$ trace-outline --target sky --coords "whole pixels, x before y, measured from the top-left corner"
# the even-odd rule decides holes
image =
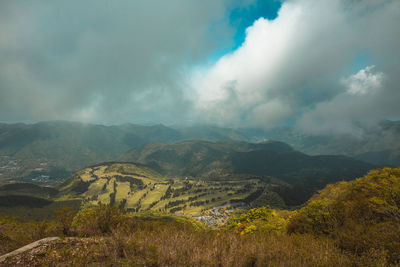
[[[129,0],[111,1],[107,0],[65,1],[41,0],[1,0],[0,5],[0,122],[31,122],[47,120],[66,120],[110,124],[135,123],[161,123],[169,125],[209,124],[227,127],[254,127],[267,129],[284,125],[292,125],[303,131],[315,133],[351,133],[359,123],[372,124],[382,119],[400,119],[400,0],[198,0]]]

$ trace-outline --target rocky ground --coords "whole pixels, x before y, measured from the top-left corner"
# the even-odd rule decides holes
[[[101,258],[100,254],[93,253],[90,248],[99,244],[103,240],[92,238],[67,238],[63,239],[55,238],[48,238],[38,241],[37,241],[6,255],[0,256],[0,266],[70,266],[70,259],[79,254],[80,259],[85,251],[91,254],[90,258],[98,256]],[[101,260],[98,259],[92,262],[93,266],[101,266]],[[68,264],[65,260],[67,260]]]

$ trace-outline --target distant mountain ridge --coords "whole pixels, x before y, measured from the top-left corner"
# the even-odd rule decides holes
[[[77,170],[101,162],[116,160],[129,150],[141,147],[149,143],[160,142],[172,143],[188,140],[198,140],[211,141],[232,140],[250,142],[262,142],[266,140],[277,140],[289,144],[295,149],[311,155],[345,155],[377,165],[400,165],[400,122],[384,121],[379,125],[365,130],[363,136],[357,137],[346,135],[335,136],[303,134],[289,127],[268,130],[256,129],[232,129],[213,126],[169,127],[162,125],[145,126],[130,124],[125,124],[117,126],[108,126],[75,122],[57,121],[50,121],[31,124],[18,123],[14,124],[0,123],[0,180],[24,177],[29,181],[45,181],[65,177]]]
[[[258,134],[263,135],[267,138],[281,141],[290,144],[296,149],[310,155],[343,155],[351,157],[374,164],[379,165],[400,166],[400,121],[392,121],[386,120],[372,126],[360,126],[357,134],[317,134],[303,133],[289,127],[285,127],[277,128],[263,132],[258,132]]]
[[[130,149],[154,142],[174,142],[195,139],[199,139],[211,141],[226,140],[242,140],[249,141],[244,134],[232,129],[209,126],[202,126],[179,128],[174,129],[163,125],[146,126],[131,124],[125,124],[117,126],[111,126],[65,121],[48,121],[31,124],[18,123],[12,124],[0,123],[0,180],[26,177],[30,181],[34,179],[42,180],[41,176],[53,178],[62,178],[84,167],[103,162],[115,160]]]
[[[166,143],[153,143],[136,148],[131,150],[118,159],[122,161],[143,163],[160,172],[165,175],[204,176],[221,169],[217,162],[219,161],[230,153],[239,152],[247,152],[261,150],[267,150],[272,152],[281,153],[294,151],[291,147],[285,143],[272,141],[260,143],[249,143],[241,141],[219,141],[215,142],[196,140],[184,141],[172,144]],[[226,168],[222,167],[225,173]]]
[[[34,124],[0,124],[0,163],[3,173],[0,179],[7,176],[10,177],[27,176],[34,172],[48,174],[52,169],[59,173],[66,173],[64,176],[83,167],[101,162],[113,160],[118,157],[123,153],[133,147],[155,141],[161,140],[169,142],[176,141],[181,139],[180,132],[162,125],[146,126],[127,124],[119,126],[106,126],[73,122],[55,121],[49,122],[42,122]]]

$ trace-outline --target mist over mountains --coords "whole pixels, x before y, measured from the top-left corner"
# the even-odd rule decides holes
[[[130,124],[112,126],[60,121],[51,121],[32,124],[0,124],[0,133],[1,179],[10,178],[49,176],[56,178],[64,177],[69,173],[90,165],[106,161],[116,160],[129,150],[136,148],[141,151],[151,149],[152,145],[144,146],[156,142],[173,143],[186,140],[201,140],[208,141],[235,140],[255,143],[270,140],[285,142],[294,149],[310,155],[345,155],[377,165],[396,165],[400,164],[399,122],[383,121],[378,126],[364,129],[363,134],[358,136],[348,135],[315,135],[305,134],[288,127],[269,130],[240,128],[233,129],[211,126],[169,127],[162,125],[145,126]],[[133,157],[138,158],[139,154]]]
[[[396,166],[400,165],[400,122],[386,120],[372,125],[359,125],[356,134],[319,134],[307,134],[288,128],[278,128],[267,132],[266,135],[272,139],[287,142],[295,148],[307,154],[314,155],[319,155],[323,154],[330,155],[344,155],[375,164],[381,165]]]

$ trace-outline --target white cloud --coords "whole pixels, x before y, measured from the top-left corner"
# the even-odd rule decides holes
[[[391,102],[385,99],[389,92],[400,102],[400,97],[392,82],[400,78],[399,63],[400,57],[396,45],[400,44],[400,1],[388,0],[367,1],[335,0],[292,0],[284,2],[276,19],[271,21],[261,18],[247,29],[245,42],[235,51],[224,56],[208,68],[196,72],[191,78],[188,97],[194,104],[194,112],[199,120],[210,122],[216,122],[230,126],[234,125],[268,127],[281,123],[288,119],[295,120],[300,119],[297,124],[310,131],[319,131],[321,121],[326,132],[341,128],[344,132],[350,130],[353,122],[364,119],[363,114],[368,113],[370,118],[380,116],[400,116],[400,110]],[[369,66],[354,74],[349,73],[351,68],[360,52],[367,54]],[[372,64],[376,65],[380,72],[375,72]],[[340,120],[344,121],[345,127],[339,126]],[[373,109],[376,115],[366,112]]]
[[[378,93],[385,81],[384,79],[385,75],[381,72],[373,72],[374,66],[368,66],[347,78],[342,80],[342,84],[347,88],[343,92],[326,101],[317,103],[315,107],[304,113],[298,122],[298,125],[303,131],[308,132],[323,134],[337,133],[358,135],[362,134],[361,129],[357,127],[353,127],[354,124],[363,123],[363,124],[379,120],[385,115],[385,109],[381,108],[376,108],[380,106],[380,101]]]
[[[382,72],[371,73],[375,66],[371,65],[373,66],[368,66],[357,73],[343,80],[342,83],[348,88],[347,91],[350,94],[355,95],[359,94],[362,95],[376,92],[378,90],[382,87],[382,84],[384,76]]]
[[[260,17],[253,25],[246,30],[246,39],[242,46],[234,52],[223,57],[213,66],[209,69],[198,72],[193,76],[191,89],[195,90],[190,99],[195,103],[196,111],[202,114],[208,113],[210,120],[215,120],[214,116],[222,119],[226,123],[239,123],[241,113],[246,112],[254,113],[255,121],[259,121],[263,115],[257,113],[267,111],[275,116],[265,114],[265,118],[285,117],[277,114],[283,110],[286,116],[290,113],[288,108],[284,108],[284,104],[279,99],[268,96],[269,91],[273,89],[274,84],[269,82],[275,79],[280,64],[286,55],[295,32],[296,25],[302,18],[302,10],[299,6],[285,4],[282,8],[276,20],[270,21]]]

